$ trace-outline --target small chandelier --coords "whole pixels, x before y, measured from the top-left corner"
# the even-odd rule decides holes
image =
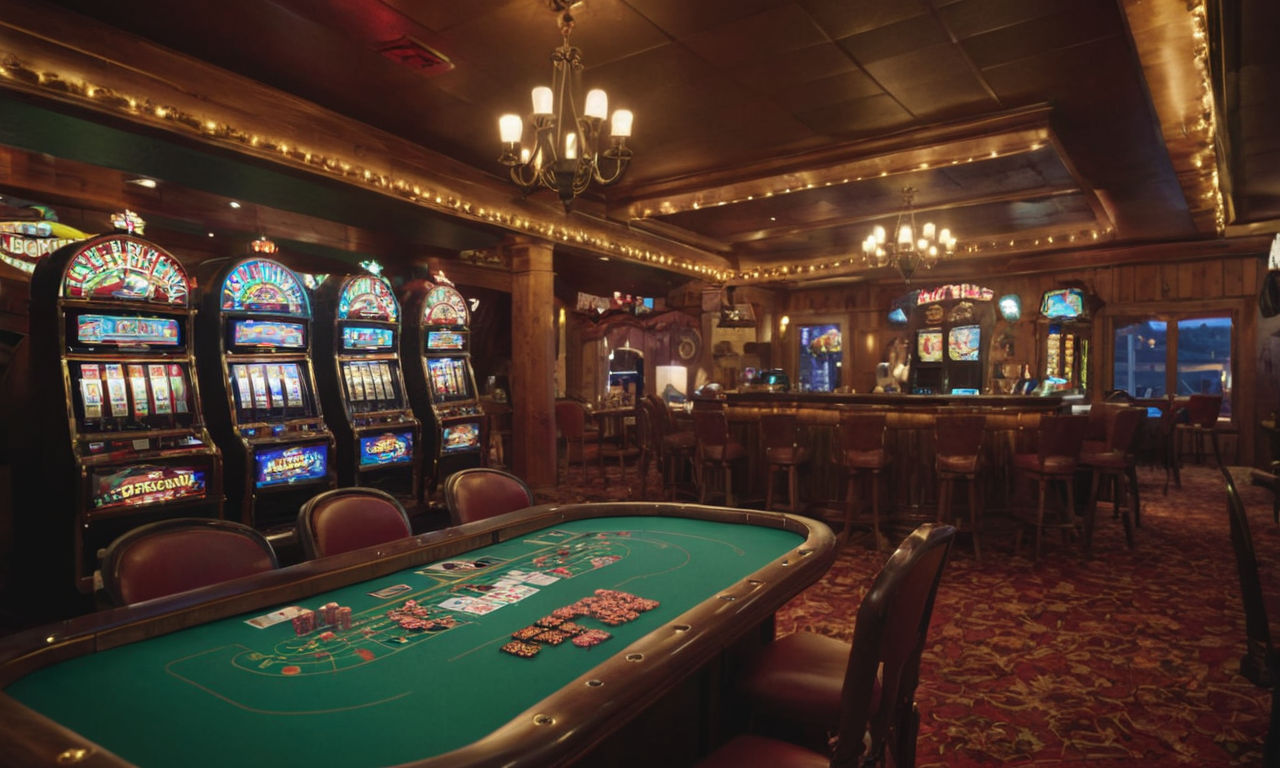
[[[908,283],[918,268],[931,269],[940,259],[954,255],[957,241],[948,228],[937,230],[933,222],[926,222],[921,229],[917,227],[914,211],[912,206],[916,189],[907,187],[902,190],[905,207],[898,215],[895,228],[896,238],[895,242],[887,242],[885,229],[878,224],[863,242],[864,263],[876,267],[894,266]]]
[[[533,114],[525,121],[515,114],[504,114],[498,122],[503,149],[500,162],[509,167],[511,180],[527,195],[541,187],[555,191],[568,212],[573,200],[594,181],[602,186],[616,183],[626,170],[633,153],[625,142],[631,134],[633,115],[629,110],[616,109],[610,120],[610,136],[605,147],[602,130],[608,111],[608,99],[604,90],[592,89],[586,95],[580,115],[576,96],[580,91],[579,79],[583,66],[579,49],[570,45],[569,38],[574,22],[569,9],[580,0],[546,0],[551,9],[561,14],[559,24],[563,42],[552,54],[553,74],[552,87],[538,86],[532,90]]]

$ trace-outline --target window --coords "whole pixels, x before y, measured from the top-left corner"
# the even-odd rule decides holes
[[[831,392],[841,385],[841,373],[843,358],[842,337],[839,324],[824,324],[822,325],[805,325],[799,327],[799,376],[798,387],[799,391]]]
[[[1229,417],[1232,382],[1233,321],[1229,313],[1209,315],[1185,316],[1170,315],[1163,318],[1127,318],[1114,320],[1112,367],[1112,388],[1123,390],[1139,398],[1162,398],[1169,394],[1182,398],[1192,394],[1223,394],[1222,416]]]

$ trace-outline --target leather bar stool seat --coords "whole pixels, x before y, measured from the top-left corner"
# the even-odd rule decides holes
[[[1030,526],[1035,528],[1035,544],[1034,555],[1037,560],[1041,554],[1043,530],[1048,527],[1069,531],[1076,531],[1075,513],[1074,476],[1079,463],[1079,457],[1087,427],[1088,417],[1084,415],[1048,415],[1041,418],[1037,441],[1037,452],[1033,454],[1015,454],[1013,463],[1016,472],[1028,477],[1037,484],[1037,507],[1034,513],[1024,515],[1015,540],[1015,551],[1020,551],[1025,527]],[[1066,500],[1065,508],[1057,520],[1046,519],[1047,497],[1051,483],[1056,481],[1064,487]]]
[[[865,411],[845,411],[841,416],[837,428],[835,457],[837,462],[846,473],[844,522],[840,535],[841,542],[847,541],[855,520],[855,513],[859,498],[857,485],[860,479],[866,479],[870,483],[872,535],[872,548],[879,548],[886,543],[880,532],[880,481],[885,476],[891,458],[886,448],[887,418],[885,412]]]
[[[776,474],[784,471],[787,477],[788,499],[786,510],[794,514],[798,513],[800,504],[798,482],[798,469],[809,461],[810,453],[808,447],[798,444],[795,414],[766,414],[761,417],[761,431],[768,474],[765,509],[773,510]]]
[[[976,561],[980,559],[980,535],[982,511],[978,490],[982,458],[981,452],[986,423],[986,416],[973,414],[939,414],[935,421],[935,473],[938,479],[937,522],[950,522],[954,516],[952,506],[956,482],[968,483],[968,505],[969,519],[967,525],[963,526],[955,519],[958,530],[967,531],[971,536]]]

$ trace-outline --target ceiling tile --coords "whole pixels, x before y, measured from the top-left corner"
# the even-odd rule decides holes
[[[689,48],[709,62],[726,69],[764,57],[779,56],[791,51],[830,42],[827,37],[808,14],[797,5],[787,3],[754,15],[723,24],[682,40]]]
[[[865,66],[927,47],[950,42],[950,36],[932,15],[920,15],[882,27],[840,39],[839,43],[861,64]]]

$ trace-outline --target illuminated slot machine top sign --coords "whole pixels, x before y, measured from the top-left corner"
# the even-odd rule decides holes
[[[399,306],[389,282],[383,276],[361,275],[349,279],[344,285],[339,295],[337,307],[337,320],[359,319],[389,322],[399,322]]]
[[[188,306],[190,292],[190,281],[184,269],[171,255],[142,239],[126,234],[115,234],[93,239],[85,243],[71,258],[66,269],[62,285],[62,298],[80,300],[113,300],[136,301],[158,304]]]
[[[270,259],[256,258],[237,265],[227,276],[223,283],[220,307],[224,310],[269,313],[305,317],[311,317],[310,303],[304,287],[294,272],[281,264]]]
[[[436,285],[428,293],[424,303],[423,314],[421,321],[423,325],[434,326],[467,326],[469,322],[469,312],[466,301],[456,289],[450,286],[442,285]]]

